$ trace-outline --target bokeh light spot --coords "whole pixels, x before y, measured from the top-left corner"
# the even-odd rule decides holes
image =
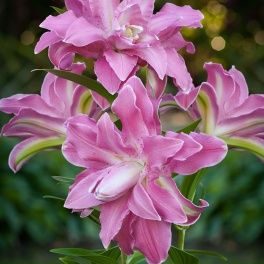
[[[29,45],[33,43],[35,39],[35,34],[34,36],[33,32],[29,31],[24,31],[21,35],[20,37],[22,44],[27,45]]]
[[[214,50],[220,51],[224,49],[225,47],[226,42],[225,42],[224,38],[220,36],[217,36],[213,38],[211,42],[211,45]]]
[[[260,31],[256,33],[254,38],[256,43],[260,45],[264,45],[264,31]]]

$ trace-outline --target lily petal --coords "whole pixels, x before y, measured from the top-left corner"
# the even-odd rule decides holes
[[[187,222],[187,217],[184,211],[180,202],[176,199],[174,195],[173,195],[159,184],[159,180],[153,180],[148,182],[147,186],[147,190],[157,211],[164,221],[165,221],[177,224],[182,224],[186,222]]]
[[[70,43],[77,47],[82,47],[94,42],[104,40],[103,33],[102,29],[99,28],[95,26],[88,22],[85,18],[81,17],[77,18],[76,18],[67,31],[64,41],[67,43]]]
[[[170,247],[171,243],[171,229],[170,224],[164,221],[160,221],[148,220],[138,217],[132,224],[132,236],[135,237],[135,248],[139,250],[143,254],[144,254],[149,264],[155,264],[162,263],[167,257],[168,251]]]
[[[172,170],[177,173],[184,175],[188,175],[192,174],[196,172],[201,168],[213,166],[219,163],[226,156],[227,152],[227,147],[226,143],[222,140],[214,136],[200,133],[200,134],[191,132],[190,135],[197,142],[202,145],[202,149],[198,152],[189,157],[185,161],[180,161],[173,158],[172,165]]]
[[[93,193],[88,190],[92,189],[94,185],[95,185],[101,180],[103,176],[101,171],[98,172],[96,172],[92,173],[78,181],[71,189],[65,201],[64,206],[66,208],[77,210],[81,210],[93,207],[102,204],[103,202],[96,199]]]
[[[111,49],[109,49],[104,53],[105,57],[108,62],[110,66],[116,74],[121,81],[125,81],[136,65],[137,63],[137,57],[133,56],[127,55],[124,53],[120,52],[116,52]]]
[[[100,237],[105,248],[107,248],[110,243],[110,242],[117,234],[120,231],[124,218],[128,215],[129,211],[127,204],[127,197],[129,194],[126,195],[114,201],[106,203],[101,206],[100,220],[102,227],[100,233]]]
[[[155,208],[151,199],[145,189],[140,182],[139,184],[136,184],[129,199],[128,204],[129,208],[133,213],[141,218],[153,220],[161,220],[161,218]]]
[[[65,138],[53,137],[47,137],[43,138],[37,137],[32,137],[25,140],[24,140],[15,146],[11,152],[9,158],[9,165],[11,169],[15,172],[16,172],[34,155],[39,152],[43,150],[49,149],[60,148],[63,143],[65,140]]]

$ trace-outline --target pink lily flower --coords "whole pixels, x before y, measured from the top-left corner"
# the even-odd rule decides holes
[[[110,93],[117,93],[124,82],[137,70],[137,66],[148,66],[152,80],[148,82],[158,98],[164,92],[167,75],[173,78],[175,84],[179,89],[178,103],[185,109],[193,102],[198,91],[194,86],[183,59],[177,51],[185,46],[188,52],[193,53],[195,50],[193,44],[184,40],[180,32],[183,26],[191,28],[202,27],[200,20],[204,18],[200,11],[194,10],[189,6],[180,7],[167,2],[158,13],[153,14],[155,0],[125,0],[121,2],[117,0],[65,0],[67,11],[55,17],[50,15],[39,25],[49,31],[43,34],[35,49],[36,54],[48,46],[50,59],[56,67],[61,67],[62,61],[66,66],[73,58],[73,54],[78,53],[87,58],[92,58],[96,59],[94,66],[98,81],[102,83]]]
[[[243,74],[233,67],[228,71],[224,70],[220,64],[210,63],[206,63],[204,67],[208,73],[208,77],[207,82],[202,83],[200,87],[200,91],[199,95],[190,112],[194,119],[202,118],[199,128],[201,132],[214,135],[224,140],[228,145],[231,148],[251,151],[263,160],[264,156],[264,95],[256,94],[249,95],[248,88]]]
[[[19,138],[23,141],[18,143],[13,149],[9,157],[9,167],[15,172],[19,170],[31,157],[41,150],[54,149],[60,148],[65,139],[66,130],[63,123],[70,117],[81,113],[85,113],[92,117],[96,116],[97,108],[91,96],[90,91],[86,88],[66,80],[57,77],[52,74],[48,73],[45,78],[41,90],[41,95],[29,94],[19,94],[6,98],[0,99],[0,111],[15,115],[8,123],[3,126],[1,133],[2,136]],[[84,64],[72,64],[72,70],[76,73],[81,74],[85,66]]]
[[[133,253],[133,248],[137,249],[145,255],[149,263],[161,263],[167,256],[171,241],[170,224],[189,225],[197,221],[203,209],[208,205],[206,201],[200,199],[200,206],[195,205],[184,197],[180,192],[171,176],[172,172],[186,174],[193,173],[201,168],[214,165],[223,159],[227,151],[225,142],[211,135],[193,133],[189,135],[170,132],[162,136],[161,125],[158,115],[159,99],[151,100],[148,96],[146,89],[138,77],[132,77],[126,83],[112,105],[112,109],[122,122],[122,131],[118,130],[106,112],[97,122],[84,115],[80,115],[70,118],[66,123],[67,127],[66,140],[63,146],[63,153],[67,160],[75,165],[87,168],[76,177],[76,181],[71,187],[64,206],[75,211],[80,211],[82,217],[89,215],[95,206],[100,206],[100,219],[102,227],[100,235],[103,244],[106,248],[112,239],[117,241],[123,252],[129,255]]]

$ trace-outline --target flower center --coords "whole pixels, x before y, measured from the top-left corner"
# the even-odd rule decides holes
[[[123,33],[126,38],[129,38],[135,40],[139,39],[139,35],[137,34],[140,34],[143,30],[144,29],[140,26],[132,25],[128,25],[130,26],[125,26],[125,29]]]
[[[97,187],[95,191],[95,195],[96,199],[103,201],[111,201],[117,199],[128,191],[137,183],[140,176],[140,172],[143,170],[143,165],[137,162],[123,162],[114,166],[107,171],[104,176],[102,180]]]

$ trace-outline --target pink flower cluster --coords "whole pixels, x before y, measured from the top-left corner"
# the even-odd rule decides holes
[[[188,52],[194,52],[194,45],[184,40],[180,32],[183,26],[195,28],[201,26],[202,13],[187,6],[180,7],[168,3],[157,13],[153,14],[154,0],[100,0],[65,0],[66,11],[56,16],[48,16],[40,26],[50,31],[43,34],[36,46],[36,54],[49,46],[49,57],[55,68],[69,71],[81,75],[85,67],[84,63],[74,63],[75,53],[87,59],[94,59],[94,67],[97,80],[112,94],[118,95],[111,105],[101,96],[80,85],[48,73],[44,80],[40,95],[26,95],[20,94],[0,100],[0,111],[15,114],[11,121],[3,126],[1,135],[23,139],[14,148],[10,155],[9,164],[14,171],[19,170],[35,153],[47,149],[61,148],[63,154],[69,162],[84,169],[76,178],[65,201],[65,207],[81,213],[82,217],[89,216],[95,208],[100,211],[101,231],[99,235],[105,248],[112,240],[116,241],[123,252],[129,256],[137,249],[146,256],[148,262],[154,264],[160,263],[166,259],[171,245],[171,224],[187,226],[196,222],[204,208],[209,204],[205,201],[200,199],[200,205],[196,205],[181,194],[172,176],[173,174],[188,175],[193,174],[203,168],[217,165],[227,154],[227,146],[251,151],[260,157],[264,158],[264,106],[264,98],[261,94],[248,96],[247,86],[242,74],[233,67],[228,73],[219,64],[209,63],[205,64],[205,68],[208,72],[208,80],[195,88],[184,61],[178,52],[180,48],[186,47]],[[180,108],[187,111],[194,120],[202,118],[197,130],[188,134],[171,131],[162,131],[159,115],[159,109],[168,77],[172,78],[179,91],[173,98]],[[146,84],[135,75],[141,67],[147,67]],[[113,116],[121,124],[121,128],[113,121]]]

